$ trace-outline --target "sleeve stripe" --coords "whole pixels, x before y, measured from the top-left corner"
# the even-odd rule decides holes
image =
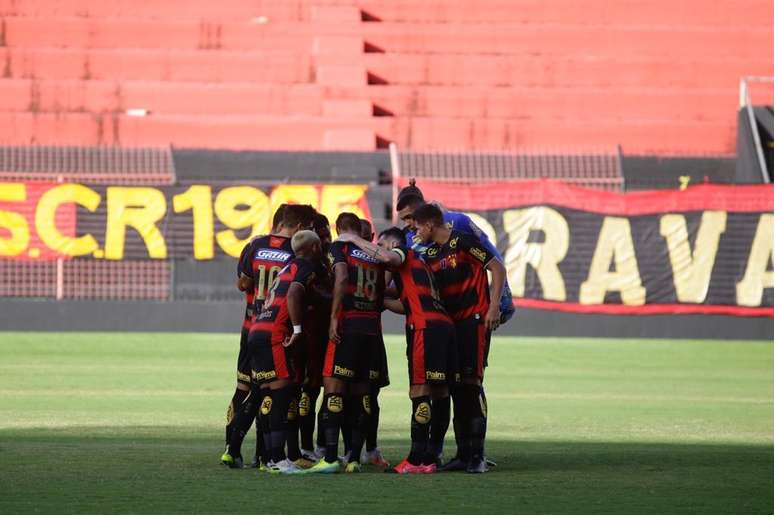
[[[401,259],[401,262],[404,262],[406,259],[406,255],[402,249],[398,248],[393,248],[392,251],[399,255]]]

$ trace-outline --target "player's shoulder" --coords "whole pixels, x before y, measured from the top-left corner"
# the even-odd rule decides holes
[[[265,238],[265,242],[267,246],[273,248],[292,249],[291,242],[291,238],[285,236],[277,235],[268,235],[263,238]]]

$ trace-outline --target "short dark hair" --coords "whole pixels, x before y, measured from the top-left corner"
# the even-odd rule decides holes
[[[425,204],[425,199],[418,197],[410,196],[403,200],[398,204],[397,210],[399,211],[407,207],[411,207],[415,209]]]
[[[288,228],[295,227],[300,225],[302,229],[310,226],[312,221],[313,215],[309,213],[309,209],[312,206],[289,204],[285,207],[283,219],[283,225]]]
[[[360,219],[360,234],[362,238],[371,241],[373,238],[373,234],[374,232],[373,227],[370,221],[365,219]]]
[[[303,228],[306,229],[312,227],[315,217],[318,213],[314,207],[308,204],[300,204],[301,212],[301,223]]]
[[[288,204],[284,203],[277,208],[274,214],[272,224],[272,232],[276,232],[280,229],[280,225],[283,221],[284,215],[285,210]]]
[[[319,234],[320,231],[327,228],[329,229],[330,224],[328,218],[323,214],[318,212],[315,215],[312,222],[312,226],[313,230]]]
[[[391,227],[379,233],[379,238],[392,238],[405,243],[405,236],[404,231],[397,227]]]
[[[396,210],[400,210],[408,206],[416,206],[421,203],[424,203],[424,197],[422,191],[417,187],[415,178],[411,178],[408,186],[400,190],[397,197]]]
[[[416,223],[423,224],[421,223],[431,222],[439,226],[443,224],[443,213],[439,207],[433,204],[425,204],[413,212],[413,217]]]
[[[359,236],[361,226],[359,217],[353,213],[349,212],[343,212],[339,214],[336,220],[336,231],[339,233],[349,231],[356,232]]]

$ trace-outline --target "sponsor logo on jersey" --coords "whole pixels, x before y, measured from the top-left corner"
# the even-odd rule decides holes
[[[449,241],[449,246],[451,249],[455,249],[456,248],[458,243],[459,237],[455,237]]]
[[[430,258],[437,256],[439,252],[439,248],[437,247],[431,247],[427,249],[426,253]]]
[[[350,253],[351,256],[357,259],[368,262],[373,263],[378,263],[378,261],[360,249],[353,249]]]
[[[481,249],[474,247],[470,248],[470,253],[477,259],[482,262],[486,262],[486,252]]]
[[[256,251],[255,256],[255,260],[269,261],[284,262],[291,258],[291,253],[282,250],[274,249],[260,249]]]

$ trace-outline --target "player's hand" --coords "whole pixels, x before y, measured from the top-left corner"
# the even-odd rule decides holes
[[[488,310],[485,319],[485,324],[487,329],[491,331],[495,331],[499,327],[500,323],[500,312],[499,305],[492,304]]]
[[[297,333],[299,334],[294,334],[289,337],[287,337],[284,341],[282,345],[287,348],[293,345],[294,345],[300,341],[302,337],[302,333]]]
[[[338,319],[332,318],[330,322],[329,331],[329,339],[336,342],[340,342],[340,337],[338,333]]]

